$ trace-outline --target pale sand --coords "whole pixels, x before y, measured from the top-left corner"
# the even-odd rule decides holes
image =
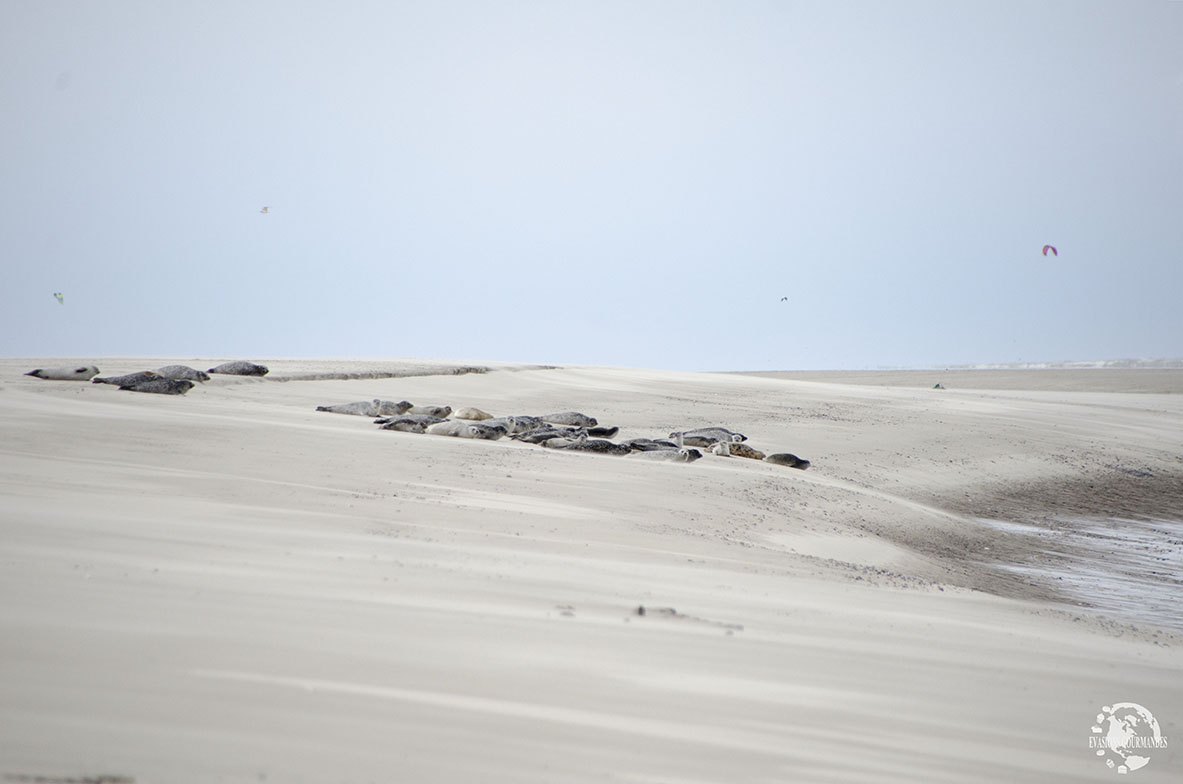
[[[1040,540],[975,519],[989,516],[1055,531],[1074,515],[1183,517],[1183,394],[1083,390],[1025,370],[1021,389],[971,388],[937,372],[925,386],[851,385],[836,373],[821,381],[601,368],[525,369],[485,363],[490,373],[377,378],[450,363],[257,359],[272,368],[268,378],[216,377],[183,397],[142,395],[100,385],[27,379],[22,372],[69,361],[0,359],[0,773],[7,777],[120,775],[142,782],[1004,782],[1111,781],[1116,775],[1087,746],[1100,707],[1130,700],[1153,711],[1172,744],[1135,775],[1142,782],[1179,781],[1183,771],[1183,642],[1175,626],[1115,619],[1055,602],[1067,598],[1028,574],[997,567],[1041,563]],[[814,461],[807,472],[710,454],[690,466],[555,452],[532,446],[381,431],[366,419],[315,412],[315,406],[372,398],[477,407],[498,415],[577,409],[621,428],[620,439],[718,423],[743,432],[764,452],[789,451]],[[221,359],[168,358],[93,361],[108,375],[182,362],[204,370]],[[1167,553],[1160,581],[1180,580],[1178,559]]]

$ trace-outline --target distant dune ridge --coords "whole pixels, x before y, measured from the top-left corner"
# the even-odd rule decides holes
[[[1173,609],[1171,569],[1183,543],[1183,368],[1078,367],[737,374],[413,360],[266,359],[267,377],[215,376],[181,396],[129,395],[102,384],[57,383],[22,375],[34,368],[96,365],[113,376],[173,364],[212,368],[217,360],[89,358],[0,360],[0,562],[0,724],[0,777],[194,781],[680,781],[1039,782],[1112,777],[1085,742],[1103,700],[1140,700],[1165,723],[1183,700],[1183,627]],[[546,449],[507,437],[518,416],[577,411],[614,428],[613,442],[646,444],[700,428],[728,428],[768,454],[792,453],[812,461],[806,472],[706,449],[691,463]],[[506,438],[450,438],[380,428],[364,416],[328,416],[316,406],[374,400],[479,409]],[[1137,776],[1163,782],[1176,758],[1161,750]],[[1112,601],[1133,586],[1147,602]]]

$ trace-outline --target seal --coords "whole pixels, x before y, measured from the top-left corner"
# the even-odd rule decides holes
[[[580,427],[593,427],[598,425],[598,421],[594,418],[578,412],[570,411],[540,416],[540,419],[547,423],[565,425]]]
[[[790,453],[776,453],[766,456],[763,460],[772,464],[779,465],[805,470],[811,465],[810,461],[798,457]]]
[[[421,414],[443,418],[449,417],[452,413],[452,407],[446,406],[413,406],[404,413]]]
[[[521,415],[510,415],[512,416],[498,417],[484,420],[482,424],[501,425],[505,427],[508,435],[512,437],[518,434],[543,427],[552,428],[554,426],[547,425],[537,417]]]
[[[170,365],[158,369],[154,372],[158,375],[165,378],[182,379],[198,382],[205,382],[209,380],[209,375],[205,372],[183,365]]]
[[[730,456],[734,456],[760,460],[766,458],[764,453],[742,442],[730,442],[725,444],[729,449]]]
[[[550,441],[544,442],[543,446],[554,449],[573,451],[581,451],[612,455],[627,455],[633,451],[626,445],[615,443],[607,440],[582,438],[565,444],[556,444]]]
[[[483,424],[457,420],[446,420],[431,425],[426,428],[428,434],[468,438],[495,440],[505,435],[505,427],[497,426],[488,426]]]
[[[455,418],[464,420],[481,421],[493,419],[492,415],[478,408],[472,407],[465,407],[454,413]]]
[[[447,421],[442,419],[425,415],[403,414],[405,415],[384,418],[375,420],[375,424],[380,424],[381,429],[417,433],[424,433],[428,426]]]
[[[708,427],[684,431],[680,432],[687,445],[709,447],[719,441],[727,441],[740,442],[748,440],[746,436],[726,428],[720,427]],[[674,431],[668,436],[673,439],[680,434]]]
[[[92,379],[92,383],[101,384],[108,384],[121,387],[134,385],[140,383],[161,378],[154,371],[143,371],[114,377],[96,377]]]
[[[89,381],[100,372],[96,366],[79,366],[77,367],[55,368],[39,368],[25,373],[24,375],[40,378],[46,380]]]
[[[586,430],[579,428],[560,427],[545,425],[544,426],[531,429],[520,433],[512,434],[510,438],[528,443],[540,444],[550,439],[556,438],[572,440],[581,436],[586,436]]]
[[[664,449],[641,451],[635,451],[629,456],[636,458],[657,461],[690,463],[704,456],[700,450],[693,448],[683,448],[681,449]]]
[[[639,452],[646,451],[674,451],[678,449],[678,445],[672,441],[662,439],[657,440],[646,438],[632,438],[624,443],[634,450]]]
[[[195,386],[194,382],[183,379],[155,378],[133,384],[120,386],[119,389],[137,392],[174,395],[183,395]]]
[[[412,408],[412,404],[406,401],[395,402],[374,399],[370,401],[360,401],[352,403],[323,406],[317,406],[316,410],[334,413],[365,416],[370,417],[395,416],[403,414]]]
[[[209,369],[207,372],[211,374],[221,374],[245,376],[265,376],[270,370],[265,366],[246,361],[231,361]]]
[[[609,439],[617,435],[619,431],[619,427],[614,426],[610,427],[600,426],[596,426],[587,428],[587,432],[590,437],[605,438]]]
[[[484,423],[470,423],[466,430],[460,432],[458,437],[483,439],[488,440],[496,440],[506,435],[506,430],[504,426],[497,425],[491,426]]]

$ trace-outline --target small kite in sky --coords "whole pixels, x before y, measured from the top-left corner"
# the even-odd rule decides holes
[[[781,300],[782,302],[786,302],[788,298],[787,299],[787,295],[786,297],[782,297]]]
[[[268,214],[269,212],[269,206],[263,206],[260,210],[261,215],[262,214]]]
[[[53,295],[60,304],[64,305],[64,295],[60,292],[55,292]]]
[[[1051,245],[1044,245],[1042,250],[1042,254],[1047,257],[1049,250],[1053,255],[1058,257],[1058,253],[1056,248]]]

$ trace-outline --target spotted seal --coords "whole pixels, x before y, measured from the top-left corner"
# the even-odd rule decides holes
[[[372,417],[395,416],[403,414],[412,408],[412,404],[407,401],[396,402],[374,399],[370,401],[360,401],[351,403],[322,406],[317,406],[315,410],[334,413]]]
[[[95,366],[88,365],[75,367],[53,368],[40,368],[24,373],[25,375],[47,380],[89,381],[101,371]]]
[[[540,419],[547,423],[582,427],[593,427],[598,425],[598,421],[594,418],[578,412],[570,411],[565,411],[541,416]]]
[[[195,386],[194,382],[184,379],[155,378],[133,384],[120,386],[119,389],[137,392],[173,395],[183,395]]]
[[[165,378],[182,379],[198,382],[205,382],[209,380],[209,376],[207,373],[185,365],[171,365],[159,368],[155,372],[157,375]]]
[[[154,371],[143,371],[112,377],[96,377],[92,379],[92,383],[99,384],[108,384],[120,387],[130,386],[160,378]]]
[[[209,369],[207,372],[211,374],[220,374],[246,376],[264,376],[270,371],[266,366],[246,361],[231,361]]]
[[[772,464],[786,466],[803,470],[808,468],[812,463],[808,460],[800,458],[790,453],[777,453],[766,456],[763,460]]]

